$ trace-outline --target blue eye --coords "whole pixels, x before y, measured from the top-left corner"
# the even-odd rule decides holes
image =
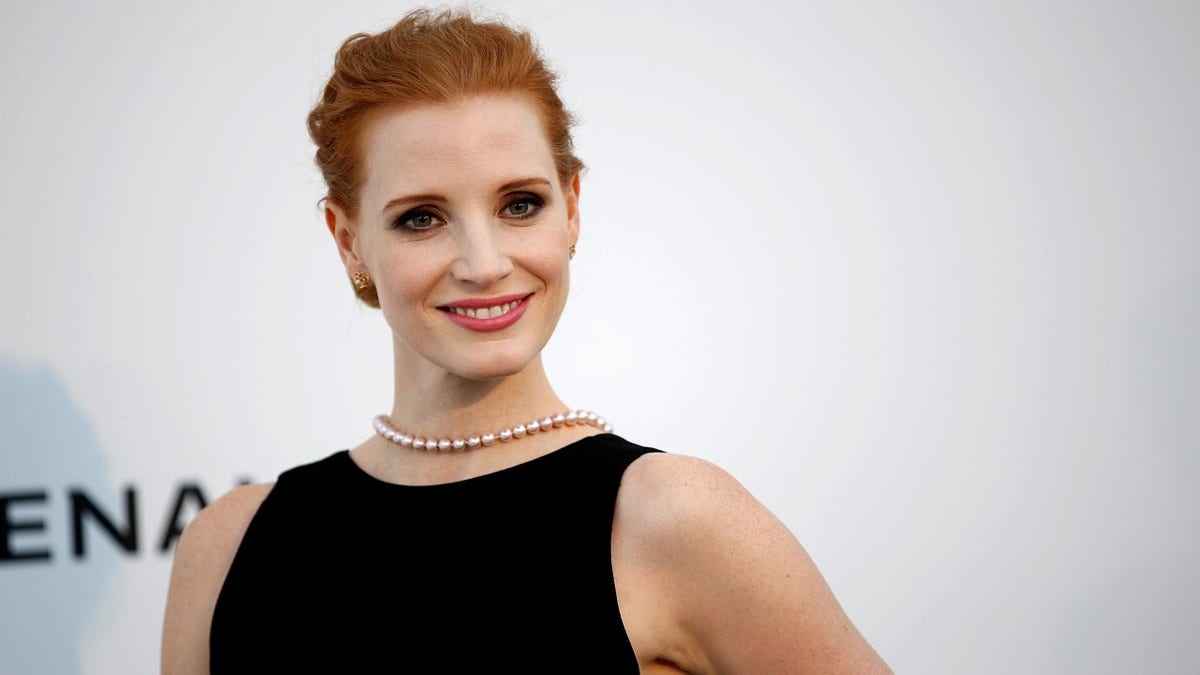
[[[409,230],[415,232],[420,232],[430,230],[444,222],[436,214],[424,209],[415,209],[402,214],[395,222],[395,227]]]
[[[544,202],[541,198],[534,195],[524,195],[508,203],[503,210],[503,214],[516,218],[527,218],[536,214],[543,206]]]

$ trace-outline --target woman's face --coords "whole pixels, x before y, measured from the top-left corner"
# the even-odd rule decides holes
[[[486,95],[451,103],[382,109],[370,115],[362,131],[365,177],[356,218],[350,222],[335,204],[325,214],[349,272],[366,271],[377,288],[380,307],[395,336],[398,367],[419,369],[433,376],[443,372],[474,380],[517,374],[539,355],[560,317],[568,292],[568,250],[578,236],[578,179],[561,186],[536,107],[516,95]]]

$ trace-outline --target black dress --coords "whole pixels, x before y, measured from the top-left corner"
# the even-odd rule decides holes
[[[650,450],[610,434],[588,437],[524,464],[459,482],[428,486],[401,486],[380,481],[363,472],[345,452],[284,472],[248,526],[216,602],[210,633],[211,674],[323,672],[332,673],[520,672],[638,673],[638,665],[619,614],[611,565],[611,526],[618,487],[627,465]]]

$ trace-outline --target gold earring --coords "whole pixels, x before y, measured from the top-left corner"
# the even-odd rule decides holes
[[[351,277],[354,287],[358,290],[364,290],[371,285],[370,277],[362,271],[355,271]]]
[[[569,253],[569,260],[573,259],[575,255],[576,250],[576,246],[573,242],[569,248],[568,255]]]

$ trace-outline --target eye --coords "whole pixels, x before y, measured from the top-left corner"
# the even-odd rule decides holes
[[[502,211],[502,214],[514,218],[528,218],[540,211],[544,204],[544,200],[535,195],[521,195],[507,204]]]
[[[395,222],[395,228],[404,229],[414,232],[420,232],[429,230],[441,225],[444,221],[436,214],[424,208],[409,210],[397,218]]]

